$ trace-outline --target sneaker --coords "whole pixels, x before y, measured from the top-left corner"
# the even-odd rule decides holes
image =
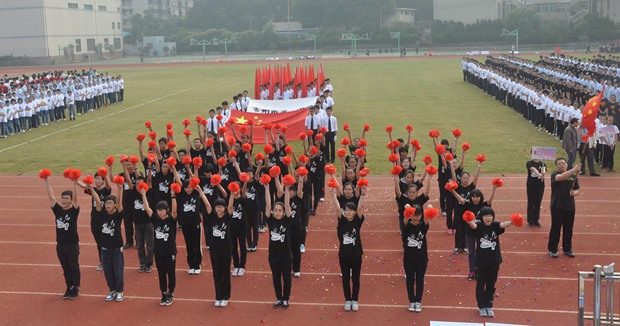
[[[453,234],[452,230],[453,231],[452,229],[448,229],[447,232],[448,235],[452,235]]]
[[[415,310],[415,303],[410,303],[408,310],[411,312],[414,312]]]
[[[116,299],[117,302],[121,302],[124,298],[124,293],[122,292],[117,292]]]
[[[469,272],[467,279],[470,281],[474,279],[475,275],[474,276],[474,272]]]
[[[463,254],[469,254],[469,252],[468,248],[465,248],[462,250]]]
[[[535,222],[534,225],[534,227],[539,228],[543,227],[542,226],[539,222]]]
[[[201,269],[199,268],[194,270],[194,275],[198,275],[201,274]]]
[[[221,300],[217,300],[216,299],[215,304],[216,307],[220,307],[221,305]]]
[[[488,315],[487,316],[487,312],[486,308],[480,308],[479,311],[479,316],[482,317],[487,317]]]
[[[597,173],[590,173],[590,177],[591,176],[599,177],[601,175]]]
[[[346,301],[344,306],[344,310],[346,311],[350,311],[351,309],[351,301]]]
[[[234,268],[233,273],[232,271],[232,276],[235,277],[237,277],[239,272],[239,268]]]
[[[282,306],[282,302],[279,300],[278,300],[271,306],[275,309],[276,309]]]
[[[353,312],[358,311],[359,308],[358,303],[357,301],[352,301],[351,304],[351,308]]]
[[[133,247],[133,243],[129,242],[128,242],[123,245],[123,249],[128,249],[132,247]]]
[[[165,305],[168,306],[172,304],[174,300],[174,296],[173,293],[168,293],[168,294],[165,301]]]
[[[302,244],[300,246],[300,251],[301,253],[305,253],[305,246],[306,245]]]
[[[117,296],[117,293],[115,292],[111,292],[106,296],[105,301],[110,301],[114,300]]]
[[[78,298],[79,294],[79,290],[78,288],[74,286],[72,290],[70,292],[69,298],[70,300],[74,300]]]
[[[415,303],[415,312],[421,312],[422,310],[422,308],[421,303],[417,302],[419,303]]]
[[[455,254],[455,255],[459,253],[459,248],[454,248],[453,250],[453,254]]]
[[[220,303],[220,307],[226,307],[228,304],[228,300],[222,300]]]
[[[66,292],[63,294],[62,299],[64,299],[65,300],[70,298],[71,293],[71,289],[67,288]]]
[[[486,308],[486,313],[488,318],[489,317],[491,318],[495,317],[494,313],[492,309],[493,308]]]
[[[195,269],[192,268],[188,270],[188,274],[190,275],[194,275],[195,273]]]
[[[243,277],[245,273],[245,268],[239,268],[237,276],[239,277]]]
[[[96,271],[102,271],[103,269],[103,264],[99,264],[96,268]]]
[[[549,255],[551,258],[558,258],[558,253],[556,252],[551,252],[550,250]]]
[[[160,306],[164,306],[167,298],[167,293],[162,293],[162,296],[160,300]]]
[[[571,258],[575,258],[575,254],[571,251],[564,251],[564,254],[567,256]]]
[[[295,278],[300,278],[301,273],[299,272],[295,272],[294,275]]]
[[[320,202],[324,202],[324,198],[320,198],[319,200]]]
[[[138,270],[139,273],[141,273],[145,272],[146,267],[144,266],[146,265],[140,265],[140,266]]]
[[[289,304],[287,300],[283,300],[282,303],[282,307],[285,311],[286,310],[289,308]]]
[[[153,269],[152,265],[147,265],[145,269],[146,274],[147,273],[151,273],[153,270]]]

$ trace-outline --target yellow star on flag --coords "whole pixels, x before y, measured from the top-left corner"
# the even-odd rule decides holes
[[[592,110],[589,110],[588,113],[588,115],[592,115],[593,114]]]
[[[247,121],[249,121],[245,119],[244,116],[240,116],[242,117],[238,118],[236,122],[240,124],[246,124]]]
[[[592,104],[592,106],[596,106],[597,104],[597,103],[595,100]]]

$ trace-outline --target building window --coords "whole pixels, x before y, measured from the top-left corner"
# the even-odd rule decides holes
[[[108,44],[109,43],[109,39],[108,38],[104,38],[104,44]]]
[[[82,51],[81,46],[81,39],[75,39],[75,52],[80,52]]]
[[[107,10],[106,6],[98,6],[98,10],[101,11],[106,11]]]
[[[119,22],[117,22],[117,29],[119,29],[120,31],[121,27],[121,23]]]
[[[92,10],[94,9],[93,5],[87,4],[85,4],[84,7],[85,10]]]
[[[115,23],[113,22],[111,23],[112,29],[115,29]]]
[[[96,48],[95,39],[91,38],[92,39],[87,39],[87,51],[90,52],[94,52]]]
[[[68,8],[71,9],[79,9],[78,4],[76,3],[68,3]]]
[[[117,50],[121,49],[121,38],[114,38],[114,49]]]

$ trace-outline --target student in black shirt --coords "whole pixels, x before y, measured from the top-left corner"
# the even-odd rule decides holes
[[[289,215],[290,223],[290,234],[289,232],[292,254],[292,265],[294,277],[298,278],[300,277],[301,255],[301,248],[303,235],[302,230],[305,234],[305,230],[301,220],[301,214],[303,203],[303,179],[298,177],[298,183],[287,187],[285,187],[289,190],[285,190],[281,182],[276,183],[278,190],[278,195],[282,194],[286,191],[288,191],[291,214]]]
[[[358,299],[360,287],[360,279],[363,251],[360,230],[365,219],[364,214],[364,200],[366,192],[366,186],[361,189],[358,206],[351,202],[346,203],[344,210],[340,209],[338,200],[335,192],[330,188],[331,195],[338,220],[337,232],[339,241],[339,261],[342,277],[343,290],[346,302],[344,307],[345,311],[357,311],[359,308],[358,303]],[[350,282],[353,285],[352,290]]]
[[[131,207],[126,208],[132,210],[132,215],[134,219],[135,229],[136,245],[138,253],[139,263],[138,273],[148,272],[148,273],[152,272],[153,258],[153,253],[154,231],[150,216],[146,212],[145,206],[147,202],[152,195],[154,189],[150,188],[143,195],[138,188],[141,183],[145,183],[146,179],[142,176],[138,176],[136,179],[136,184],[131,186],[134,190],[134,200]],[[150,166],[147,170],[147,175],[150,174]]]
[[[278,201],[272,205],[269,189],[269,184],[265,184],[265,211],[268,215],[267,222],[269,229],[269,263],[272,273],[272,278],[277,301],[273,305],[274,308],[279,308],[288,309],[292,283],[291,278],[291,270],[292,256],[290,234],[291,215],[290,196],[288,186],[285,187],[284,194],[284,203]]]
[[[60,203],[56,201],[54,193],[49,181],[49,175],[44,180],[51,208],[55,216],[56,228],[56,240],[57,244],[56,249],[59,261],[63,270],[66,286],[66,291],[62,297],[64,299],[76,300],[79,294],[80,278],[81,278],[79,266],[79,239],[77,229],[77,221],[80,210],[77,199],[77,181],[73,181],[73,191],[67,189],[61,193],[61,198]]]
[[[101,262],[101,244],[99,238],[99,236],[101,225],[96,208],[96,201],[92,200],[91,212],[90,217],[90,221],[91,233],[92,233],[96,243],[97,255],[100,263],[96,268],[97,272],[103,270],[103,265]],[[95,173],[94,178],[94,186],[98,193],[98,195],[101,201],[104,201],[107,196],[111,194],[110,186],[107,178],[102,177],[99,173]],[[91,197],[90,191],[87,185],[80,181],[79,180],[78,185],[84,189],[84,193]]]
[[[175,275],[177,247],[176,246],[176,228],[177,224],[176,220],[177,214],[176,201],[173,202],[171,211],[166,200],[159,201],[156,205],[156,212],[154,213],[146,199],[146,193],[143,189],[141,193],[143,198],[146,213],[152,221],[154,232],[154,251],[155,261],[157,269],[160,289],[162,293],[162,297],[160,301],[160,305],[172,305],[174,297],[173,295],[176,284],[176,273]]]
[[[495,213],[491,207],[485,207],[480,210],[479,214],[483,220],[474,220],[467,223],[474,232],[477,243],[477,248],[475,257],[478,274],[476,288],[476,299],[481,317],[494,317],[494,313],[492,309],[494,301],[495,287],[499,269],[502,260],[500,248],[499,236],[504,233],[506,228],[513,225],[511,221],[501,222],[495,221]]]
[[[545,163],[537,159],[534,159],[527,162],[526,166],[528,174],[526,185],[527,193],[527,221],[529,226],[540,228],[541,224],[539,223],[540,215],[540,209],[545,187],[544,178],[546,171],[546,167]]]
[[[246,215],[245,219],[248,225],[246,237],[248,249],[246,250],[249,252],[255,252],[257,249],[259,238],[259,218],[261,213],[260,208],[260,203],[259,198],[261,186],[255,177],[254,168],[249,166],[245,171],[250,179],[251,180],[244,184],[243,193],[245,200],[245,206],[242,212]]]
[[[465,201],[469,200],[470,198],[471,191],[475,189],[479,176],[481,168],[481,163],[478,164],[473,179],[468,172],[464,172],[457,174],[456,166],[459,162],[455,159],[448,163],[451,168],[452,180],[458,182],[458,187],[456,191]],[[460,252],[464,254],[469,254],[469,250],[467,247],[466,230],[466,226],[462,219],[464,211],[464,207],[461,205],[456,205],[456,201],[455,199],[454,214],[455,242],[455,246],[452,254],[457,254]],[[465,157],[465,151],[463,151],[459,168],[462,169]],[[442,155],[442,159],[445,159],[445,155]]]
[[[245,274],[245,270],[247,258],[247,247],[246,240],[247,230],[246,232],[247,224],[244,212],[245,198],[242,194],[243,191],[239,191],[229,194],[230,198],[233,202],[233,209],[231,213],[231,220],[229,232],[232,242],[232,252],[233,266],[234,268],[232,274],[233,277],[243,277]],[[232,181],[231,184],[236,182],[239,186],[239,181]],[[237,169],[238,167],[236,161],[234,164]]]
[[[557,169],[551,175],[551,201],[550,205],[551,213],[551,228],[549,234],[548,248],[550,257],[554,258],[558,258],[558,246],[560,235],[562,229],[562,247],[564,254],[571,258],[575,256],[572,250],[572,241],[573,227],[575,215],[575,196],[579,195],[580,186],[576,175],[581,168],[581,163],[577,163],[572,169],[568,170],[568,166],[565,158],[558,158],[555,162]]]
[[[398,175],[394,175],[394,185],[396,200],[398,204],[399,218],[399,227],[401,234],[404,234],[404,215],[403,215],[405,207],[407,204],[411,206],[415,204],[422,206],[426,203],[429,199],[428,195],[430,191],[430,183],[431,177],[426,177],[426,170],[421,179],[425,180],[424,184],[420,190],[419,185],[415,183],[410,184],[407,189],[407,193],[401,193],[400,186],[399,187],[400,180]]]
[[[232,254],[232,243],[230,233],[231,216],[233,209],[234,198],[231,195],[227,207],[226,202],[223,198],[215,200],[213,207],[207,201],[206,211],[209,216],[205,221],[205,232],[210,239],[210,260],[212,266],[216,297],[215,307],[226,307],[230,298],[231,290],[231,278],[230,269]]]

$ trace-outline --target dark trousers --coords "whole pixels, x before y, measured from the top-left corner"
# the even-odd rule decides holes
[[[136,246],[137,244],[139,262],[141,266],[153,266],[153,261],[154,229],[152,223],[148,223],[144,224],[140,223],[135,223],[135,228]]]
[[[216,296],[216,300],[229,300],[231,293],[231,277],[230,272],[231,256],[231,252],[227,250],[223,251],[213,247],[210,253],[210,259],[212,267]]]
[[[123,219],[123,223],[125,231],[125,242],[131,244],[135,243],[134,242],[134,229],[133,216],[130,209],[126,209],[122,211]],[[128,204],[123,203],[124,208],[125,207],[132,207],[134,203],[126,203]]]
[[[558,252],[558,247],[560,235],[560,231],[562,231],[562,248],[564,252],[572,251],[572,243],[573,227],[575,215],[575,210],[568,210],[555,208],[551,208],[551,228],[549,233],[548,250],[551,252]]]
[[[466,239],[468,251],[468,256],[469,272],[472,273],[475,271],[475,254],[476,246],[477,242],[475,236],[466,234]]]
[[[101,258],[103,266],[104,273],[108,287],[110,292],[124,292],[124,258],[122,248],[114,249],[109,249],[103,248],[101,252]]]
[[[233,264],[234,268],[245,268],[247,255],[246,238],[246,227],[244,221],[240,221],[230,225],[230,236],[232,240],[232,256]]]
[[[301,234],[303,226],[291,226],[291,231],[290,235],[292,252],[292,266],[293,272],[300,272],[301,254],[300,247],[302,243]],[[298,223],[297,221],[292,223]]]
[[[317,170],[315,174],[311,176],[311,180],[313,187],[313,194],[314,196],[312,209],[316,209],[318,205],[320,198],[324,197],[325,174],[325,173],[323,169],[319,169],[321,170]]]
[[[468,227],[463,220],[463,212],[459,210],[460,211],[455,211],[453,228],[456,230],[455,235],[455,248],[463,249],[467,247],[467,243],[465,233],[465,228]]]
[[[91,224],[91,231],[96,242],[97,255],[100,263],[101,263],[101,251],[102,247],[99,241],[98,236],[99,232],[100,232],[99,228]]]
[[[259,236],[259,219],[261,212],[258,207],[253,207],[248,209],[244,210],[244,214],[246,214],[246,220],[248,224],[246,236],[247,244],[248,248],[255,248],[258,246]]]
[[[456,200],[452,194],[450,193],[446,193],[445,196],[445,205],[446,219],[446,223],[449,229],[456,229],[456,225],[455,224],[457,223],[456,218],[453,217],[454,215]]]
[[[324,155],[326,162],[328,162],[333,163],[335,159],[335,136],[336,136],[334,132],[327,132],[325,135],[325,140]]]
[[[182,230],[185,241],[187,253],[187,262],[190,269],[201,269],[202,255],[200,245],[200,224],[195,225],[191,225],[183,226]]]
[[[476,297],[478,308],[492,308],[494,299],[495,288],[495,284],[497,279],[499,268],[499,264],[494,266],[477,266],[478,272],[476,288]]]
[[[159,282],[160,289],[162,293],[173,293],[175,289],[176,285],[176,276],[175,272],[176,264],[176,255],[155,255],[155,261],[158,274]]]
[[[406,277],[406,285],[409,302],[412,303],[416,302],[421,303],[424,291],[424,278],[427,267],[427,263],[421,264],[413,264],[405,262],[404,266]]]
[[[309,225],[309,211],[305,209],[303,209],[299,212],[302,225],[301,236],[301,243],[305,245],[306,239],[307,234],[306,229]],[[309,203],[307,207],[310,207]]]
[[[612,148],[611,146],[604,144],[602,148],[603,153],[602,164],[603,168],[612,169],[614,168],[614,158],[615,146]]]
[[[342,278],[343,289],[345,301],[358,301],[359,294],[360,288],[360,279],[362,260],[362,256],[352,258],[345,258],[339,257],[339,261],[341,270]],[[353,286],[351,290],[351,280]]]
[[[586,144],[585,143],[581,143],[579,147],[579,153],[580,159],[582,163],[581,170],[582,173],[585,173],[585,161],[587,158],[588,169],[590,174],[596,173],[595,172],[594,162],[593,159],[594,153],[593,149],[588,147],[589,148],[584,149],[584,148]]]
[[[79,266],[79,244],[57,244],[56,251],[57,249],[57,255],[62,268],[65,281],[67,289],[68,289],[74,286],[79,287],[81,278]]]
[[[526,186],[527,190],[527,221],[529,225],[534,225],[539,222],[540,217],[540,213],[541,203],[543,198],[544,192],[544,183],[540,180],[534,180],[534,182],[528,182]]]
[[[269,262],[272,273],[272,278],[277,301],[288,300],[290,296],[292,283],[291,276],[291,256],[275,256],[269,255]]]

